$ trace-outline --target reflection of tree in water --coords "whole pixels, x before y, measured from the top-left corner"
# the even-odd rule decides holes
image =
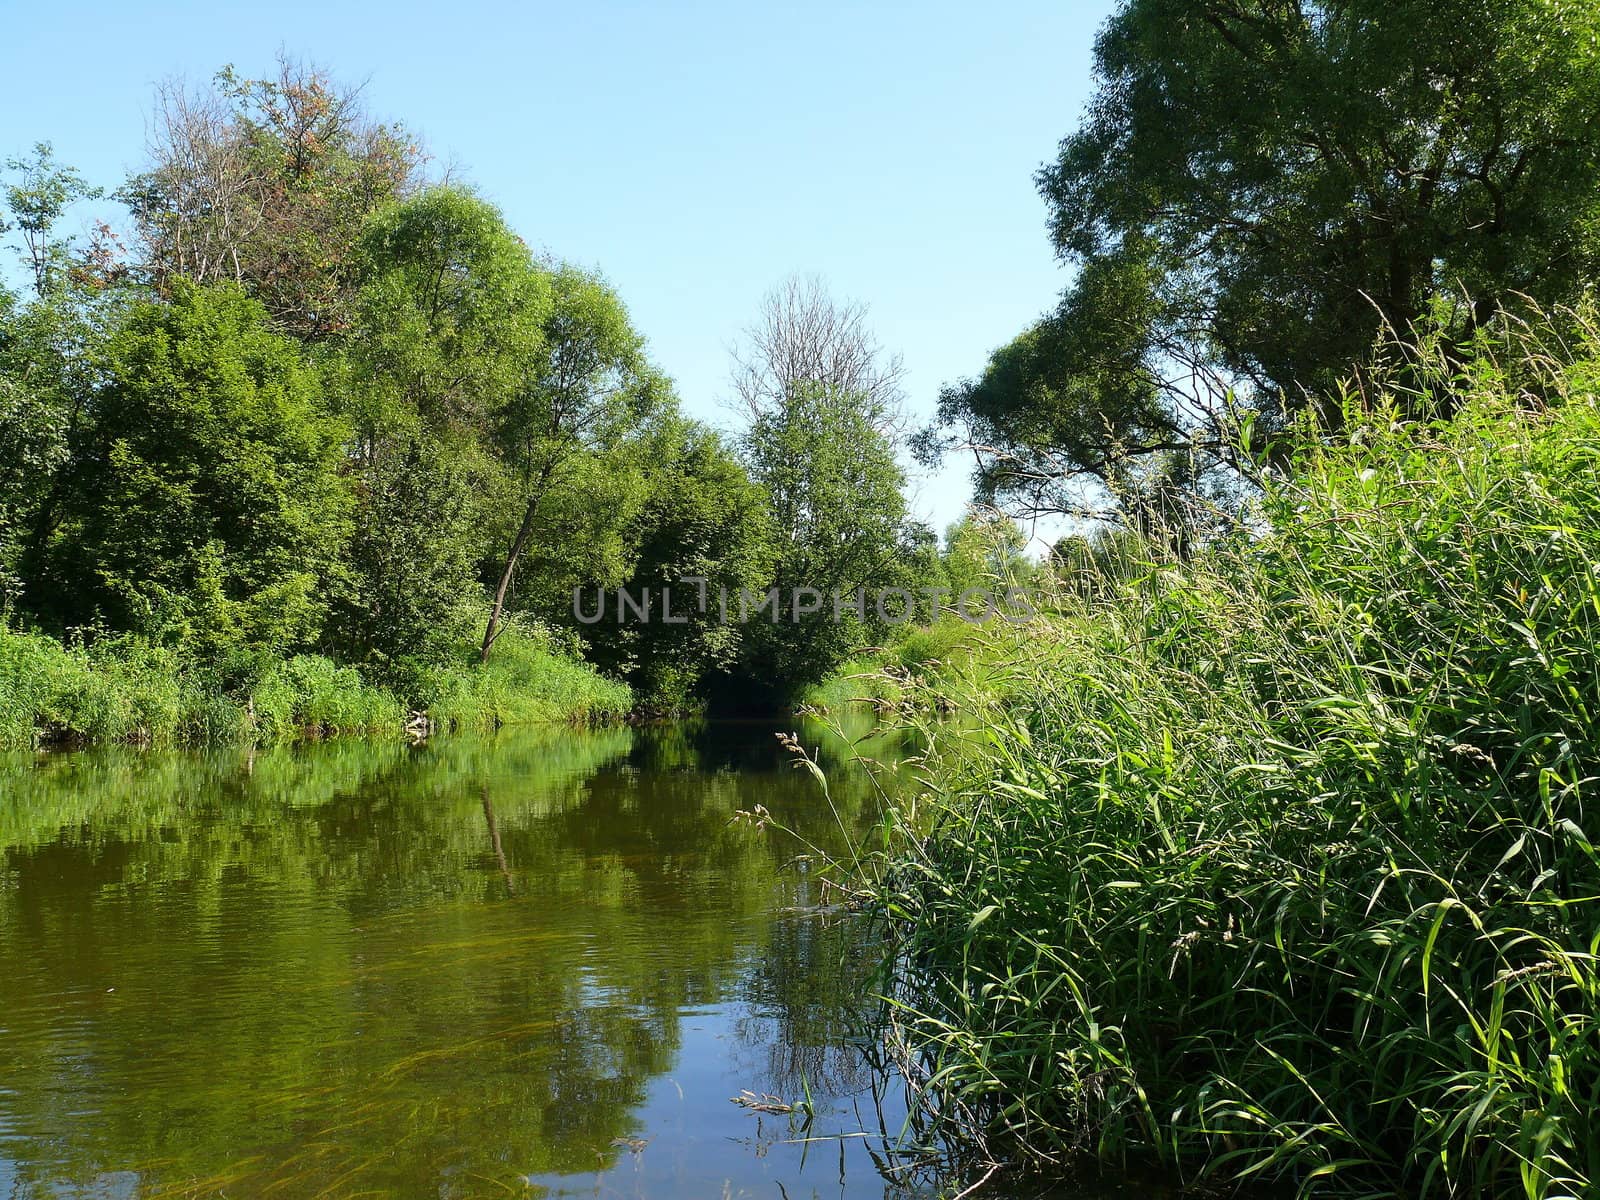
[[[761,955],[752,963],[743,999],[747,1007],[735,1026],[740,1038],[750,1049],[764,1052],[764,1075],[751,1088],[792,1099],[804,1096],[808,1091],[842,1097],[868,1093],[874,1081],[874,1068],[862,1051],[862,1040],[869,1037],[877,1005],[872,998],[878,955],[865,918],[852,914],[835,915],[793,913],[774,922]]]
[[[526,1174],[586,1171],[616,1160],[651,1079],[668,1069],[678,1045],[680,1008],[721,999],[742,985],[777,1017],[778,1043],[800,1070],[845,1027],[826,1015],[827,991],[849,982],[841,954],[853,922],[782,921],[769,929],[770,906],[814,903],[806,876],[779,873],[794,844],[728,823],[734,811],[760,801],[835,851],[842,836],[802,775],[778,770],[770,749],[758,769],[739,769],[749,735],[614,730],[401,744],[339,743],[288,750],[194,754],[100,751],[9,765],[0,823],[0,1055],[9,1063],[1,1106],[21,1197],[52,1194],[108,1171],[136,1171],[144,1194],[197,1195],[379,1191],[450,1196],[493,1190]],[[868,795],[839,791],[847,822],[866,819]]]

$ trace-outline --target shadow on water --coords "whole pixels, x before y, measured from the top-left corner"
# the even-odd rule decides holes
[[[710,722],[596,730],[537,730],[409,745],[357,742],[203,753],[98,750],[0,760],[0,1197],[427,1196],[876,1197],[919,1194],[879,1174],[883,1135],[897,1132],[905,1107],[860,1051],[872,971],[880,958],[867,923],[830,899],[786,825],[830,855],[867,834],[879,815],[880,792],[836,737],[813,725],[799,730],[829,768],[834,807],[776,744],[774,724]],[[774,816],[768,828],[732,818],[760,804]],[[872,753],[891,762],[897,749],[880,738]]]

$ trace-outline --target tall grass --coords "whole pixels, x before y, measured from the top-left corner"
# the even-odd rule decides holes
[[[1442,356],[1401,363],[1387,390],[1349,398],[1339,439],[1308,438],[1291,483],[1270,485],[1255,528],[1182,562],[1128,553],[1097,587],[1064,591],[1053,615],[987,654],[983,728],[930,725],[929,787],[900,815],[876,895],[905,938],[891,993],[932,1114],[999,1161],[1156,1160],[1209,1181],[1254,1181],[1326,1195],[1579,1197],[1600,1177],[1600,875],[1590,807],[1600,761],[1600,397],[1596,339],[1556,350],[1524,330],[1463,373]],[[1449,398],[1454,416],[1431,424],[1401,423],[1415,390]]]
[[[510,628],[497,645],[495,658],[485,667],[468,658],[426,670],[403,694],[370,682],[356,669],[317,655],[299,655],[230,671],[227,681],[214,665],[190,659],[178,651],[132,637],[103,637],[90,644],[65,645],[49,636],[0,626],[0,748],[62,743],[203,744],[360,734],[401,734],[413,708],[424,708],[436,727],[486,729],[508,724],[598,720],[626,715],[633,701],[628,687],[605,678],[536,629]]]
[[[479,664],[475,652],[439,670],[430,681],[426,706],[430,719],[451,728],[492,728],[500,725],[554,721],[594,721],[624,717],[633,706],[633,695],[627,685],[603,676],[576,657],[576,653],[553,642],[551,633],[531,624],[512,623],[497,640],[489,663]]]
[[[984,663],[1004,654],[1004,649],[1026,635],[996,615],[988,632],[979,632],[979,623],[946,614],[930,626],[898,626],[886,645],[861,650],[847,660],[830,677],[806,690],[800,699],[806,708],[829,714],[853,705],[869,706],[883,715],[920,707],[949,708],[957,695],[968,706],[981,697]],[[996,580],[997,586],[1013,582]]]
[[[248,721],[243,707],[197,678],[175,652],[136,639],[107,638],[91,649],[81,645],[66,646],[44,635],[11,629],[0,623],[0,746],[27,746],[39,741],[166,742],[184,740],[225,740],[242,735]]]

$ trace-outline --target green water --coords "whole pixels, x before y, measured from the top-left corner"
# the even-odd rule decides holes
[[[353,742],[208,754],[113,749],[0,759],[0,1197],[465,1197],[469,1196],[842,1197],[899,1195],[875,1169],[863,1130],[879,1133],[880,1082],[853,1041],[875,952],[866,922],[830,903],[792,835],[729,818],[758,804],[831,854],[863,835],[879,811],[873,783],[822,730],[805,731],[831,768],[832,806],[759,725],[539,731],[408,745]],[[756,1113],[729,1101],[744,1091],[798,1101],[809,1091],[816,1115]]]

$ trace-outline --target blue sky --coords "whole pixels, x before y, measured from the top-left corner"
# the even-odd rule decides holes
[[[372,114],[405,121],[436,156],[503,209],[513,227],[534,246],[602,271],[618,290],[691,413],[727,426],[728,350],[767,289],[791,272],[822,274],[835,295],[865,302],[881,342],[904,355],[910,409],[930,414],[941,385],[980,370],[988,354],[1050,306],[1066,280],[1044,233],[1045,211],[1031,176],[1078,120],[1090,93],[1090,46],[1110,3],[897,4],[457,3],[93,3],[46,5],[3,0],[5,40],[0,47],[0,159],[45,139],[95,182],[114,186],[140,162],[153,84],[174,75],[200,83],[227,62],[247,75],[267,73],[279,49],[364,85]],[[963,466],[913,480],[912,508],[941,526],[959,516],[969,495]]]

